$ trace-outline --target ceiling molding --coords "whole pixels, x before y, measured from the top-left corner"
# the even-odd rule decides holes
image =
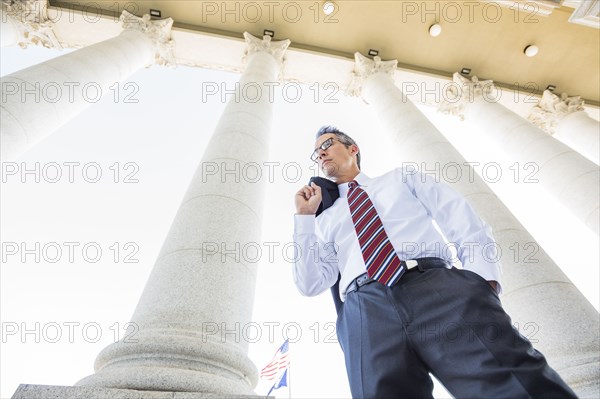
[[[514,0],[460,2],[399,0],[340,1],[335,23],[326,21],[322,14],[316,15],[313,2],[290,2],[302,7],[302,17],[295,23],[279,8],[271,13],[263,7],[261,19],[244,11],[242,6],[232,7],[236,0],[226,0],[222,2],[154,0],[137,3],[137,16],[148,13],[150,6],[175,20],[172,36],[175,56],[179,64],[237,71],[242,67],[238,63],[242,48],[230,44],[241,41],[244,30],[259,38],[266,28],[275,32],[274,40],[291,39],[291,49],[320,56],[317,63],[301,62],[298,68],[291,62],[289,78],[309,82],[341,82],[336,69],[328,69],[331,58],[352,59],[356,51],[366,54],[369,49],[377,49],[382,60],[397,59],[399,67],[425,74],[448,77],[463,67],[468,67],[478,76],[516,87],[533,87],[540,91],[549,85],[555,85],[558,91],[581,96],[593,104],[600,102],[598,58],[589,55],[597,54],[600,42],[597,31],[567,21],[574,10],[557,1],[520,2],[530,6],[521,13],[516,5],[511,8],[501,7],[498,2],[515,5]],[[57,16],[54,31],[68,47],[82,47],[119,34],[120,28],[118,11],[131,8],[133,3],[125,0],[50,0],[50,15]],[[443,25],[443,33],[438,37],[430,36],[428,29],[435,21]],[[530,45],[538,46],[539,54],[534,57],[524,56],[523,49]],[[555,11],[548,17],[531,12],[543,8]],[[206,4],[220,8],[211,13],[206,12]],[[212,41],[207,37],[217,37],[230,40]]]
[[[569,22],[586,26],[598,29],[600,29],[600,0],[589,0],[585,1],[579,1],[576,9],[573,13],[569,19]]]

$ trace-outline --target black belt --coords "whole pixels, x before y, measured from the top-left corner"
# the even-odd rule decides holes
[[[406,268],[406,272],[417,269],[421,271],[428,269],[439,268],[445,268],[449,269],[453,266],[444,259],[433,257],[425,257],[423,258],[401,261],[401,264]],[[369,277],[366,272],[351,281],[346,290],[346,295],[356,290],[360,287],[376,280]]]

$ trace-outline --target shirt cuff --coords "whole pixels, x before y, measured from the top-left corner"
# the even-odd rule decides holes
[[[315,230],[315,215],[304,215],[294,214],[294,234],[314,234]]]

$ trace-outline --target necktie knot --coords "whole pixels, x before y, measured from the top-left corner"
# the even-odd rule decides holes
[[[353,179],[350,183],[349,181],[349,189],[351,190],[357,187],[358,187],[358,182],[354,180]]]

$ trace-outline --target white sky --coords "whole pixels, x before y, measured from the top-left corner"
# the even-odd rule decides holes
[[[115,102],[115,90],[11,164],[4,163],[1,196],[1,243],[26,243],[27,249],[55,242],[64,250],[56,264],[46,261],[55,254],[51,251],[37,263],[31,254],[23,263],[18,255],[5,255],[1,269],[1,302],[2,336],[0,397],[10,397],[20,383],[58,385],[70,385],[92,373],[95,356],[114,340],[116,329],[122,336],[184,194],[225,104],[218,95],[202,101],[202,83],[223,82],[231,90],[239,75],[199,69],[154,67],[140,71],[119,86],[121,92]],[[250,348],[249,355],[260,370],[284,340],[284,326],[288,324],[291,339],[297,329],[302,334],[291,346],[291,381],[293,397],[335,398],[350,397],[342,355],[333,330],[335,314],[329,292],[315,298],[300,297],[292,283],[291,264],[282,249],[292,238],[293,193],[314,174],[314,167],[308,158],[313,146],[314,132],[323,124],[334,124],[354,137],[361,147],[363,171],[373,177],[401,164],[366,103],[325,89],[315,100],[315,91],[303,86],[298,103],[279,99],[275,104],[270,161],[278,162],[268,188],[262,242],[277,242],[272,260],[265,245],[260,262],[253,318],[263,335]],[[596,307],[598,307],[598,238],[567,215],[537,184],[512,183],[510,165],[495,148],[455,119],[424,109],[469,160],[484,163],[494,160],[502,165],[503,178],[492,186],[548,252]],[[1,76],[62,54],[54,50],[5,48],[1,49]],[[58,163],[64,176],[57,184],[43,179],[37,184],[32,175],[5,175],[9,166],[33,168],[38,161],[41,168]],[[103,251],[99,261],[93,264],[82,257],[81,247],[87,243],[96,243]],[[83,177],[82,166],[97,163],[103,175],[97,183],[87,183]],[[138,263],[125,263],[122,257],[133,252],[125,243],[132,243],[139,250],[131,256]],[[65,242],[77,242],[73,263],[69,261]],[[67,162],[78,162],[72,183],[68,181]],[[23,327],[33,331],[37,322],[41,333],[37,343],[35,334],[22,335]],[[260,382],[255,392],[265,394],[273,382]],[[286,387],[272,393],[280,398],[289,396]],[[131,98],[138,103],[125,103],[124,96],[131,93],[138,88]],[[324,103],[325,94],[332,94],[337,103]],[[101,338],[94,343],[95,326],[100,326]],[[69,322],[74,324],[73,342],[69,342]],[[124,183],[125,177],[131,173],[138,182]],[[12,336],[5,333],[15,326],[20,330]],[[59,325],[62,336],[52,343]],[[115,261],[115,241],[121,258]],[[445,397],[443,389],[437,388],[437,397]],[[115,183],[115,168],[121,171]],[[81,331],[88,322],[87,336]],[[49,179],[57,169],[49,168]],[[275,334],[269,338],[269,325]],[[92,168],[85,177],[93,177]]]

